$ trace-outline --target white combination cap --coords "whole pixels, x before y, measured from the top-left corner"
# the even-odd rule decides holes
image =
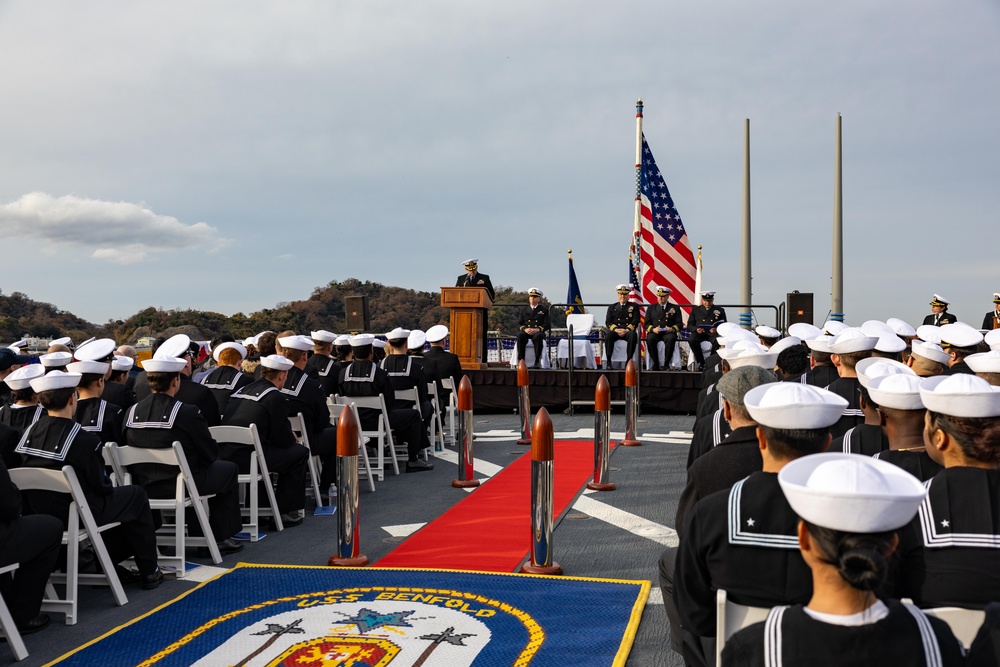
[[[182,358],[160,354],[158,349],[157,355],[142,362],[142,366],[146,371],[155,373],[159,372],[166,373],[181,372],[187,365],[187,360]]]
[[[418,329],[416,330],[412,330],[409,335],[407,341],[407,346],[409,349],[418,350],[424,347],[426,340],[426,335],[424,331]]]
[[[541,298],[543,295],[542,291],[541,291],[534,287],[531,287],[528,292],[528,296],[530,297],[532,296]]]
[[[184,334],[178,334],[169,338],[158,348],[155,356],[171,357],[178,358],[185,356],[189,353],[191,340],[190,337]],[[144,363],[142,368],[147,368]]]
[[[984,337],[984,341],[989,345],[992,350],[1000,349],[1000,329],[995,329],[986,333]]]
[[[911,344],[911,356],[916,356],[921,357],[943,364],[947,364],[950,360],[950,354],[946,352],[938,344],[931,342],[924,342],[916,340]]]
[[[930,303],[931,306],[947,306],[950,304],[950,300],[938,294],[933,294]]]
[[[61,368],[72,362],[73,358],[72,353],[62,351],[41,355],[39,358],[41,365],[46,368]]]
[[[715,291],[705,291],[703,290],[700,295],[703,299],[709,300],[714,299],[714,297],[716,293]]]
[[[673,291],[671,288],[663,286],[657,286],[655,292],[657,296],[669,296]]]
[[[21,390],[29,388],[31,380],[43,376],[45,372],[44,368],[38,364],[30,364],[21,367],[5,377],[4,382],[13,390]]]
[[[125,356],[115,355],[111,365],[113,371],[130,371],[133,367],[135,362],[132,358]]]
[[[410,330],[399,327],[396,327],[391,331],[385,334],[386,340],[396,340],[407,339],[410,333]]]
[[[755,328],[755,333],[759,336],[763,338],[781,338],[781,333],[779,330],[769,326],[764,325],[760,325]]]
[[[994,387],[985,380],[975,375],[963,373],[944,376],[940,375],[923,379],[920,388],[921,396],[925,406],[929,410],[951,416],[963,418],[987,418],[1000,416],[1000,387]]]
[[[273,370],[286,371],[293,367],[294,363],[290,360],[280,355],[273,354],[262,357],[260,360],[262,366]]]
[[[859,328],[850,327],[844,329],[835,336],[834,340],[829,343],[830,351],[835,354],[844,354],[869,350],[873,350],[878,342],[878,337],[868,336]]]
[[[816,429],[829,427],[838,421],[848,404],[845,399],[834,393],[815,386],[793,382],[775,382],[753,388],[744,396],[744,403],[750,415],[758,424],[779,429]]]
[[[332,343],[336,338],[336,334],[322,329],[320,330],[310,332],[310,337],[313,341],[325,343]]]
[[[90,360],[83,360],[71,363],[66,366],[68,372],[84,374],[97,374],[104,375],[109,369],[109,364],[105,362],[94,361]]]
[[[618,284],[617,286],[616,284],[616,289],[617,293],[628,293],[630,290],[629,286],[625,284]]]
[[[214,360],[218,362],[222,351],[229,349],[234,349],[239,353],[242,359],[246,359],[247,355],[247,350],[244,345],[232,341],[228,341],[217,345],[212,354]]]
[[[429,328],[426,333],[426,338],[428,342],[433,343],[444,340],[449,334],[448,327],[442,324],[438,324]]]
[[[65,337],[61,337],[50,341],[50,345],[61,345],[72,346],[72,339],[66,335]]]
[[[19,351],[20,349],[28,346],[28,340],[20,340],[15,342],[14,342],[7,346],[9,350],[10,349],[15,351]]]
[[[879,406],[902,410],[923,410],[924,406],[919,389],[922,379],[914,374],[894,374],[872,378],[867,385],[867,389],[873,401]]]
[[[906,342],[894,333],[889,333],[878,336],[878,341],[875,346],[875,350],[883,353],[896,354],[901,352],[906,349]]]
[[[80,373],[69,373],[56,370],[30,380],[30,387],[37,393],[51,390],[64,388],[77,387],[82,377]]]
[[[359,347],[367,345],[373,345],[375,338],[373,334],[357,334],[349,338],[349,344],[353,347]]]
[[[819,453],[801,457],[786,464],[778,474],[778,481],[791,507],[801,519],[816,526],[852,533],[878,533],[897,529],[909,523],[915,515],[926,494],[924,487],[917,478],[895,465],[881,460],[845,453]]]
[[[464,260],[463,265],[466,269],[472,268],[476,268],[478,265],[478,259],[474,258]]]
[[[771,352],[778,354],[786,349],[800,345],[803,342],[797,336],[788,336],[775,342],[770,349]]]
[[[823,325],[822,329],[826,334],[834,336],[838,335],[839,333],[848,328],[848,325],[843,322],[834,320],[827,320]]]
[[[334,341],[334,346],[345,346],[350,345],[350,340],[351,336],[346,334],[338,335]]]
[[[290,336],[287,336],[277,339],[278,344],[283,348],[305,351],[313,350],[313,342],[311,338],[301,335],[294,335]]]
[[[116,347],[115,341],[110,338],[102,338],[83,344],[77,348],[74,356],[77,360],[84,361],[104,361],[113,357]]]
[[[823,331],[814,325],[807,323],[802,322],[793,324],[788,327],[789,335],[795,336],[805,341],[815,338],[823,334]]]
[[[878,357],[870,357],[858,362],[856,366],[856,370],[859,382],[863,387],[867,387],[872,379],[885,376],[899,374],[916,376],[915,372],[905,364],[894,360]]]
[[[940,327],[940,331],[942,343],[956,347],[974,347],[983,341],[983,334],[978,330],[964,323],[957,322],[955,323],[947,324]]]
[[[904,337],[912,337],[917,335],[916,330],[909,324],[903,320],[898,318],[890,318],[886,320],[887,325],[899,336]]]

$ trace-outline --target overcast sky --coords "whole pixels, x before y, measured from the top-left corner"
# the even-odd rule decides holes
[[[19,291],[95,322],[125,318],[148,306],[247,313],[309,296],[314,288],[351,277],[430,291],[453,283],[464,259],[476,256],[495,284],[541,288],[554,303],[566,300],[568,248],[572,249],[585,301],[607,303],[626,276],[634,197],[635,99],[645,100],[645,133],[693,243],[704,245],[706,287],[724,304],[739,301],[743,118],[751,118],[754,303],[780,303],[791,289],[814,293],[817,325],[829,311],[836,113],[844,114],[845,311],[848,323],[894,316],[919,324],[932,292],[951,298],[953,312],[978,327],[1000,285],[1000,4],[996,0],[820,3],[795,1],[437,2],[21,2],[0,3],[0,234],[3,250],[0,291]]]

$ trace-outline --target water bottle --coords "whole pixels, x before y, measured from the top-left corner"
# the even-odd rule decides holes
[[[338,491],[336,483],[332,483],[329,488],[328,493],[328,506],[333,507],[337,507],[337,501]]]

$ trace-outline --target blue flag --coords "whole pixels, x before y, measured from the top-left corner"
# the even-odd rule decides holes
[[[565,311],[567,315],[572,314],[581,314],[585,313],[581,292],[578,283],[575,271],[572,257],[570,255],[569,260],[569,284],[566,304],[578,304],[576,305],[570,305]]]

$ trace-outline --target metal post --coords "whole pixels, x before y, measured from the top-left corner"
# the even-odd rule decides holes
[[[574,330],[573,325],[568,325],[568,372],[569,372],[567,385],[568,395],[568,407],[565,413],[573,417],[574,412],[573,399],[575,349]]]
[[[745,142],[744,157],[743,200],[741,275],[741,288],[740,301],[743,306],[740,315],[740,326],[746,329],[752,329],[752,313],[750,307],[752,300],[751,240],[750,144],[750,120],[746,118],[744,128],[744,138]]]
[[[615,490],[616,486],[609,479],[609,467],[608,460],[610,453],[610,388],[606,376],[602,375],[597,384],[595,391],[595,425],[594,448],[594,468],[593,481],[587,484],[588,489],[603,491]]]
[[[629,360],[626,366],[625,378],[626,416],[626,429],[625,438],[619,444],[626,446],[639,446],[643,443],[636,439],[636,431],[638,412],[638,374],[636,366],[632,360]]]
[[[535,416],[532,432],[532,479],[531,492],[532,542],[530,552],[530,563],[524,563],[521,568],[521,573],[559,575],[563,573],[561,566],[553,560],[553,547],[552,543],[554,494],[553,485],[554,463],[553,428],[551,419],[546,409],[542,407]]]
[[[517,369],[517,379],[519,398],[518,402],[521,422],[521,438],[517,440],[517,444],[522,445],[531,445],[531,410],[529,392],[529,373],[525,362],[523,359],[519,361]]]
[[[337,432],[338,498],[337,516],[338,530],[338,552],[327,561],[329,566],[358,567],[368,565],[369,559],[360,552],[360,525],[358,481],[359,425],[350,406],[344,406],[338,419]]]
[[[842,191],[842,116],[838,112],[836,120],[835,176],[833,235],[832,249],[833,253],[832,264],[832,296],[830,320],[843,322],[844,318],[843,287],[843,234]]]
[[[458,478],[452,481],[452,486],[458,488],[478,487],[481,481],[474,476],[473,421],[473,409],[472,386],[467,376],[463,376],[456,390],[458,419],[457,431],[459,460],[458,461]]]

